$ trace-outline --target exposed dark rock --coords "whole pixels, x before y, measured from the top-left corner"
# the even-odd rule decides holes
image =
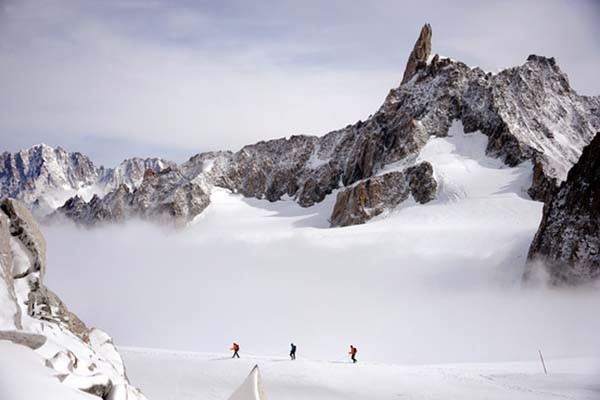
[[[584,148],[579,160],[568,173],[567,180],[561,184],[560,188],[545,206],[541,223],[529,250],[529,262],[525,277],[529,279],[540,265],[547,269],[553,284],[578,284],[591,281],[600,277],[600,133],[598,133],[590,144]]]
[[[80,390],[103,399],[107,399],[113,387],[113,385],[110,379],[101,379],[104,377],[100,377],[102,378],[96,380],[102,380],[102,382],[95,383],[88,386],[81,387]]]
[[[89,329],[75,314],[70,311],[57,295],[50,290],[44,285],[37,281],[30,283],[30,290],[26,304],[28,315],[34,318],[41,320],[50,321],[64,327],[69,331],[80,338],[84,342],[88,342]]]
[[[406,176],[408,177],[410,190],[413,197],[419,204],[424,204],[434,199],[437,188],[437,183],[433,176],[433,168],[429,162],[423,162],[415,166],[407,168],[405,172]]]
[[[345,226],[364,223],[387,210],[392,209],[407,199],[411,193],[418,203],[426,203],[434,198],[437,184],[433,177],[433,170],[431,165],[426,161],[415,166],[408,168],[403,171],[395,171],[361,181],[337,194],[336,202],[330,220],[332,226]]]
[[[386,208],[395,206],[408,198],[410,191],[405,175],[401,172],[391,172],[386,174],[366,179],[338,193],[330,221],[331,226],[346,226],[364,223],[370,219],[382,213]]]
[[[132,217],[159,221],[178,226],[184,225],[205,209],[209,203],[209,196],[206,190],[198,183],[187,179],[177,167],[169,167],[158,172],[149,169],[145,173],[142,181],[132,193],[127,185],[122,184],[102,198],[95,196],[87,203],[79,197],[71,198],[54,213],[53,218],[66,217],[82,225],[90,226],[107,222],[120,222]]]
[[[557,178],[548,176],[544,171],[544,163],[538,159],[541,155],[539,157],[535,156],[533,158],[533,168],[532,183],[527,192],[531,198],[545,203],[549,202],[554,194],[558,189]]]
[[[37,223],[31,214],[23,205],[16,201],[10,199],[6,199],[0,202],[0,210],[9,218],[10,222],[9,231],[10,235],[17,238],[29,252],[31,257],[31,266],[25,271],[13,271],[13,275],[14,279],[20,279],[25,277],[34,273],[39,273],[39,279],[42,280],[45,274],[46,262],[46,243],[40,231]]]
[[[409,56],[402,80],[402,84],[410,80],[415,74],[417,70],[424,68],[431,53],[431,44],[432,30],[430,24],[425,24],[422,28],[412,51]]]

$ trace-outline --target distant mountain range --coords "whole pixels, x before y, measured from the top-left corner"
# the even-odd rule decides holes
[[[435,198],[437,186],[433,167],[427,162],[417,163],[419,152],[432,136],[446,136],[453,121],[461,121],[466,133],[480,131],[488,137],[487,154],[501,159],[508,167],[530,161],[533,179],[527,193],[533,199],[554,205],[556,195],[564,196],[567,174],[600,129],[600,97],[581,96],[574,91],[553,58],[531,55],[524,64],[494,74],[470,67],[461,62],[431,54],[432,27],[425,24],[408,60],[401,84],[390,91],[382,106],[369,118],[319,137],[302,135],[260,142],[246,146],[237,152],[222,151],[197,154],[180,165],[161,159],[127,159],[115,168],[96,167],[85,155],[40,145],[12,154],[0,154],[0,196],[20,199],[38,215],[52,219],[65,217],[86,227],[141,217],[182,227],[209,206],[211,190],[215,187],[222,187],[245,196],[276,201],[287,195],[304,208],[320,202],[328,195],[337,192],[330,220],[332,227],[364,223],[384,211],[395,207],[410,197],[423,204]],[[598,270],[600,251],[590,247],[589,251],[578,250],[577,257],[567,260],[542,246],[534,245],[530,258],[551,257],[572,266],[581,258],[591,258],[594,271]],[[595,210],[592,217],[598,227],[598,216]],[[542,223],[548,223],[552,217],[547,215]]]

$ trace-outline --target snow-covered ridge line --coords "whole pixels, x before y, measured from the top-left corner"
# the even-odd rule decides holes
[[[45,393],[37,393],[38,380],[34,377],[31,387],[14,387],[14,382],[2,382],[2,396],[14,392],[15,398],[49,398],[90,399],[86,392],[106,400],[145,400],[140,391],[129,384],[121,357],[107,334],[99,329],[87,327],[77,316],[70,312],[61,300],[44,285],[44,277],[46,268],[45,241],[34,218],[28,210],[15,200],[3,200],[0,204],[0,344],[3,354],[24,353],[26,350],[14,350],[11,346],[26,346],[31,354],[21,355],[14,360],[13,368],[20,374],[27,374],[31,370],[45,365],[48,369],[41,374],[51,378],[44,382],[50,391]],[[38,364],[22,365],[24,359],[37,359]]]
[[[357,223],[365,222],[369,217],[346,218],[356,212],[353,204],[362,207],[362,191],[349,192],[350,186],[370,179],[385,180],[383,171],[394,165],[402,164],[410,168],[429,138],[446,136],[453,121],[460,121],[466,132],[480,131],[489,138],[485,153],[500,159],[508,166],[516,166],[527,160],[533,162],[533,179],[527,193],[535,200],[547,201],[565,178],[568,170],[577,160],[581,151],[600,127],[600,98],[580,96],[570,87],[567,77],[552,58],[531,55],[523,65],[507,69],[495,75],[454,60],[431,55],[431,26],[425,25],[411,54],[403,83],[391,90],[383,105],[368,119],[318,137],[301,135],[255,143],[244,147],[238,152],[215,152],[198,154],[179,166],[171,165],[164,170],[156,164],[150,167],[154,173],[146,174],[141,165],[137,170],[136,179],[126,182],[117,172],[111,184],[102,186],[96,197],[84,196],[73,198],[59,208],[58,213],[80,224],[89,226],[134,218],[147,218],[182,226],[204,210],[209,203],[211,188],[222,187],[245,196],[274,201],[290,197],[306,208],[322,201],[336,189],[341,202],[336,209],[347,215],[341,219]],[[412,180],[415,192],[426,192],[432,185],[431,179]],[[25,202],[36,208],[40,192],[36,193]],[[387,179],[386,188],[398,179]],[[390,195],[397,199],[392,186]],[[4,189],[7,180],[0,180]]]
[[[114,168],[97,167],[87,156],[78,152],[68,152],[61,147],[54,148],[45,144],[40,144],[15,153],[3,152],[0,156],[0,198],[6,197],[17,199],[22,202],[37,215],[42,216],[50,213],[64,204],[67,199],[73,196],[79,196],[88,200],[95,194],[102,196],[121,185],[134,189],[140,184],[146,170],[159,171],[176,164],[159,158],[134,158],[126,159]]]
[[[260,142],[245,147],[236,153],[218,152],[198,154],[178,167],[184,178],[178,188],[191,182],[200,185],[201,193],[192,185],[202,199],[195,200],[189,191],[183,190],[179,196],[193,199],[177,203],[167,194],[158,196],[158,203],[148,204],[153,210],[152,216],[161,214],[160,209],[184,211],[174,214],[190,221],[195,215],[185,215],[185,210],[200,210],[204,208],[190,206],[190,202],[204,204],[213,186],[220,186],[247,196],[275,201],[287,196],[293,198],[302,206],[310,206],[323,200],[327,194],[377,175],[391,164],[406,163],[408,167],[431,136],[445,136],[453,120],[461,120],[467,132],[479,130],[490,138],[485,152],[501,159],[510,167],[532,159],[534,166],[533,181],[528,193],[535,199],[546,200],[564,178],[568,169],[577,159],[580,148],[592,138],[594,129],[600,125],[598,99],[579,96],[569,87],[567,79],[552,59],[532,55],[525,64],[492,76],[477,68],[471,69],[462,63],[434,57],[429,64],[421,67],[409,81],[392,91],[379,111],[368,119],[321,137],[303,135]],[[99,210],[112,207],[108,201],[80,212],[65,210],[72,219],[84,224],[97,223]],[[149,214],[134,206],[129,214],[142,217]],[[118,203],[132,204],[133,200],[120,197]]]

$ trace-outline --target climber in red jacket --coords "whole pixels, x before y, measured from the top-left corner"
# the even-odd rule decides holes
[[[234,342],[232,348],[230,350],[234,351],[232,358],[236,358],[234,357],[240,358],[239,353],[238,355],[239,348],[240,348],[238,344]]]
[[[351,357],[352,362],[354,363],[358,362],[357,361],[355,357],[357,352],[357,348],[352,345],[350,345],[350,349],[349,353]]]

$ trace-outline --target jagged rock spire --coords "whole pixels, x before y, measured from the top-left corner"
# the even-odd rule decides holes
[[[428,57],[431,53],[431,45],[432,29],[430,24],[426,23],[421,29],[420,34],[408,59],[406,67],[401,84],[403,84],[412,78],[418,69],[427,62]]]

